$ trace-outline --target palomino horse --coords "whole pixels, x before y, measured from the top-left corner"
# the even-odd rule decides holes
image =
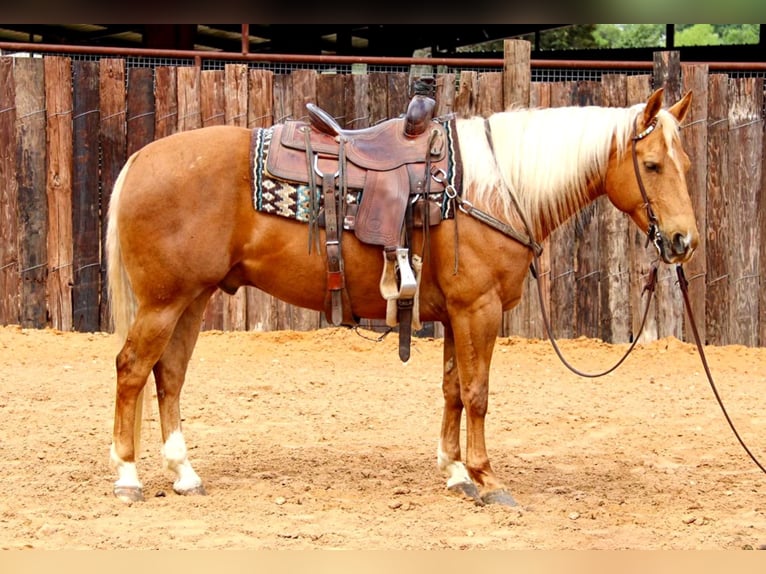
[[[650,234],[664,263],[683,263],[690,258],[698,242],[698,230],[684,178],[690,163],[679,138],[679,125],[690,106],[691,92],[667,109],[662,109],[662,90],[658,90],[644,103],[625,108],[574,107],[504,111],[484,118],[455,119],[462,166],[462,200],[453,217],[431,227],[419,288],[420,319],[444,323],[443,382],[444,409],[436,461],[449,489],[485,502],[513,505],[515,501],[491,467],[486,448],[485,425],[490,363],[503,312],[518,304],[533,254],[530,248],[467,213],[475,207],[518,230],[527,230],[538,242],[603,193],[642,230]],[[182,433],[179,396],[207,302],[218,287],[232,294],[240,285],[253,285],[291,304],[314,310],[326,309],[327,264],[325,251],[307,250],[308,225],[254,210],[250,156],[251,130],[237,127],[211,127],[175,134],[149,144],[130,158],[120,174],[111,199],[107,240],[108,272],[116,330],[126,338],[116,360],[117,377],[114,431],[110,458],[117,471],[114,494],[125,502],[144,499],[135,463],[143,388],[152,370],[156,381],[165,464],[175,473],[174,491],[180,494],[204,494],[203,483],[192,467]],[[378,288],[383,265],[380,248],[361,243],[352,233],[344,234],[345,284],[356,317],[385,318],[386,304]],[[467,437],[465,459],[461,457],[460,422],[465,409]],[[413,230],[414,248],[425,244],[422,228]]]

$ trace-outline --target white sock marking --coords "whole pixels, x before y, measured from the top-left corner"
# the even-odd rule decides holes
[[[437,452],[437,461],[438,467],[447,477],[447,487],[451,487],[457,484],[473,482],[463,462],[451,460],[442,449],[441,440]]]
[[[127,462],[123,461],[117,454],[114,444],[112,444],[110,450],[110,459],[113,466],[117,471],[118,475],[118,479],[115,483],[115,487],[131,487],[140,489],[142,488],[142,484],[139,479],[135,463]]]
[[[174,489],[178,491],[189,491],[202,485],[202,480],[193,469],[187,457],[187,450],[183,436],[180,430],[170,434],[162,449],[162,454],[167,468],[175,473],[177,478],[174,484]]]

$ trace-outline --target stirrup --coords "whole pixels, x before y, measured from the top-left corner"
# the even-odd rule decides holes
[[[379,286],[382,297],[387,300],[412,298],[415,294],[417,289],[417,281],[414,273],[410,265],[408,255],[409,249],[405,247],[396,247],[395,250],[391,248],[384,249],[384,267]],[[399,279],[397,280],[397,271]]]

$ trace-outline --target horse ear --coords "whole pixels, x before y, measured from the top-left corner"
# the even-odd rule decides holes
[[[662,109],[663,93],[663,88],[659,88],[648,98],[643,114],[644,127],[648,126],[657,114]]]
[[[681,123],[690,108],[692,100],[692,94],[691,90],[685,94],[683,98],[670,107],[668,110],[673,116],[675,116],[679,123]]]

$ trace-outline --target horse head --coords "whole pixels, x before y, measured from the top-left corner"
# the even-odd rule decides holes
[[[613,204],[631,217],[638,227],[648,234],[665,263],[683,263],[691,257],[699,242],[699,235],[685,177],[690,165],[689,158],[682,146],[679,134],[679,126],[689,109],[692,97],[691,91],[668,109],[662,109],[663,89],[657,89],[645,103],[637,106],[632,139],[620,154],[617,150],[611,155],[606,177],[606,192]]]

